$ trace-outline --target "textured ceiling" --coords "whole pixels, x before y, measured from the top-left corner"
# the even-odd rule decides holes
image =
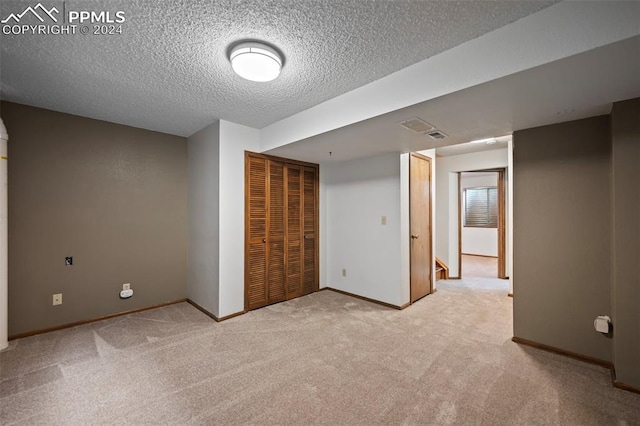
[[[0,54],[1,99],[184,136],[188,136],[219,118],[260,128],[401,69],[549,6],[556,1],[382,1],[378,0],[302,1],[176,1],[139,0],[135,1],[65,1],[65,10],[123,10],[127,16],[122,35],[1,35]],[[247,82],[234,74],[227,59],[227,50],[233,43],[246,39],[265,40],[283,51],[285,63],[281,77],[270,83]],[[38,2],[1,0],[0,19]],[[44,6],[63,8],[62,1],[42,1]]]

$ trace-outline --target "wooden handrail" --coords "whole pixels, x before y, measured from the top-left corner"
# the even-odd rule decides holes
[[[436,268],[439,267],[441,267],[444,271],[444,279],[449,279],[449,268],[437,257],[435,258],[436,262]]]

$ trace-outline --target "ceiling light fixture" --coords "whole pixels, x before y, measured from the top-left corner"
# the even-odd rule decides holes
[[[282,57],[276,50],[265,44],[256,42],[244,42],[237,45],[232,49],[229,57],[233,70],[241,77],[251,81],[261,82],[265,82],[273,80],[279,76],[282,66]]]
[[[496,138],[486,138],[488,139],[484,139],[471,141],[471,143],[483,143],[490,144],[488,145],[494,144],[497,142]]]

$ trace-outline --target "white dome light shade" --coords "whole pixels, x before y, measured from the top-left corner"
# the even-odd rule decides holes
[[[230,55],[230,59],[233,70],[240,76],[248,80],[259,82],[265,82],[273,80],[279,76],[282,65],[282,60],[279,54],[272,48],[264,44],[252,42],[248,42],[239,44],[233,48]]]

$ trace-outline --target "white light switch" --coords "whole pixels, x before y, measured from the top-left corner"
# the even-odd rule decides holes
[[[386,225],[387,223],[387,218],[386,216],[382,216],[381,219],[381,223],[382,225]]]

